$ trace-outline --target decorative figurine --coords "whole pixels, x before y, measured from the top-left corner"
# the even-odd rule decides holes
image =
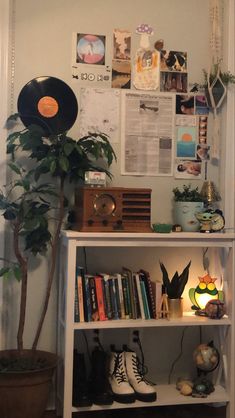
[[[223,229],[225,225],[225,220],[222,212],[218,209],[214,210],[212,209],[208,209],[203,212],[199,212],[195,214],[195,215],[197,219],[200,223],[200,232],[206,233],[217,232]]]

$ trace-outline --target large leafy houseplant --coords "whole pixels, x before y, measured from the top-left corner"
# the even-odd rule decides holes
[[[34,125],[12,132],[7,139],[7,152],[12,157],[8,167],[14,174],[14,179],[6,185],[5,190],[0,192],[0,208],[5,219],[10,225],[13,236],[13,248],[15,257],[13,261],[8,259],[0,270],[0,276],[7,278],[13,275],[21,284],[19,319],[17,337],[17,347],[18,351],[24,350],[24,336],[26,312],[29,269],[30,258],[50,252],[48,276],[45,296],[38,324],[32,344],[32,350],[36,350],[47,311],[56,264],[60,233],[68,206],[68,197],[65,192],[68,188],[65,184],[75,182],[79,179],[83,179],[85,171],[104,171],[111,177],[108,168],[116,157],[113,149],[109,142],[108,137],[104,134],[90,134],[76,141],[65,133],[44,137],[44,132],[40,127]],[[12,123],[18,119],[17,113],[9,118],[8,123]]]

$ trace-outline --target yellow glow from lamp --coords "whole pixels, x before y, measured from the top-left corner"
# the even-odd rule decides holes
[[[206,303],[213,299],[218,299],[218,294],[214,295],[208,294],[209,293],[198,294],[198,292],[195,296],[195,301],[196,299],[197,304],[201,310],[205,309]]]

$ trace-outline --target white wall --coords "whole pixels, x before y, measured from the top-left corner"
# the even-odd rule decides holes
[[[131,30],[132,34],[132,52],[133,56],[138,45],[139,39],[135,32],[137,25],[145,22],[152,25],[154,30],[153,42],[163,37],[166,49],[188,51],[189,82],[193,83],[202,81],[202,68],[207,68],[209,63],[209,15],[208,10],[209,0],[147,0],[143,1],[137,0],[89,0],[39,0],[15,0],[15,46],[14,85],[15,111],[17,97],[22,87],[30,80],[38,76],[46,75],[58,77],[71,86],[79,101],[79,84],[71,79],[71,48],[73,32],[90,32],[100,34],[106,34],[111,44],[112,29],[118,28]],[[120,175],[120,159],[117,164],[113,166],[114,186],[139,187],[149,187],[153,189],[152,200],[152,209],[153,221],[168,222],[171,218],[171,210],[172,188],[177,184],[173,178],[159,177],[136,177]],[[31,299],[29,304],[30,316],[29,329],[34,329],[37,310],[35,299],[40,298],[44,287],[44,274],[47,266],[42,261],[42,267],[34,273],[30,286]],[[56,300],[54,292],[40,346],[50,349],[55,346],[56,310]],[[78,124],[76,123],[72,130],[73,138],[77,137]],[[217,170],[211,166],[209,170],[216,178]],[[115,147],[119,156],[120,144]],[[29,342],[30,331],[27,331],[27,341]]]
[[[2,0],[0,3],[0,92],[1,90],[0,99],[0,170],[0,188],[2,188],[6,181],[6,168],[5,164],[6,160],[6,144],[4,139],[6,136],[6,131],[4,127],[8,112],[7,103],[8,105],[8,59],[9,37],[9,30],[10,8],[8,0]],[[2,302],[3,294],[3,288],[2,277],[0,281],[0,349],[4,346],[5,340],[3,330],[3,312],[4,306]],[[4,233],[4,221],[2,217],[0,217],[0,257],[4,257],[5,238]]]

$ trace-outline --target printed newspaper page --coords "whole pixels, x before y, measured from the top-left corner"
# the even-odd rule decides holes
[[[162,93],[154,94],[150,93],[122,92],[122,119],[123,123],[121,135],[121,174],[126,175],[157,176],[168,176],[172,175],[173,167],[173,148],[174,124],[175,96],[169,93]]]
[[[98,133],[104,133],[108,135],[110,143],[117,143],[119,138],[119,120],[120,114],[119,110],[120,106],[120,91],[116,89],[115,90],[107,89],[83,87],[80,92],[80,117],[79,121],[80,127],[80,135],[81,137],[93,132]]]

